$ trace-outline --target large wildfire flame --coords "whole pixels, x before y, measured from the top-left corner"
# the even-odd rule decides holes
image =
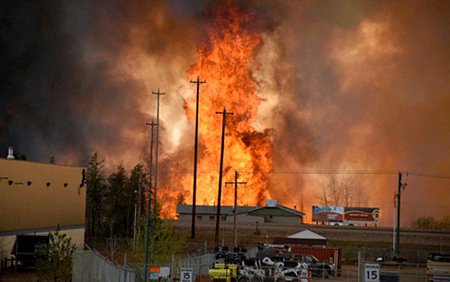
[[[255,120],[260,102],[260,98],[256,94],[256,86],[250,68],[253,63],[252,58],[261,41],[261,33],[250,27],[251,16],[231,5],[225,5],[215,10],[216,16],[215,24],[207,30],[207,37],[197,50],[198,60],[188,71],[189,77],[200,76],[208,82],[201,87],[199,119],[199,138],[200,150],[199,154],[197,186],[198,203],[211,205],[217,202],[218,172],[221,146],[222,115],[215,114],[225,108],[234,115],[227,115],[227,121],[224,154],[224,181],[234,181],[234,170],[238,170],[240,174],[240,179],[247,182],[246,187],[239,190],[238,203],[261,204],[268,195],[268,173],[272,166],[272,145],[269,132],[257,132],[252,124]],[[192,95],[186,102],[185,106],[188,117],[194,120],[196,105],[196,96]],[[232,189],[223,188],[223,204],[232,204],[234,193]],[[192,176],[183,179],[183,187],[192,187]]]
[[[214,8],[215,23],[205,31],[206,35],[197,50],[198,62],[191,66],[188,71],[188,77],[205,79],[207,83],[201,85],[199,119],[199,141],[197,187],[197,204],[210,205],[217,204],[223,115],[215,113],[225,109],[233,114],[226,117],[226,138],[225,136],[222,193],[222,204],[231,205],[234,200],[234,186],[228,187],[225,182],[234,182],[235,169],[239,174],[239,181],[245,181],[247,185],[238,187],[238,204],[252,205],[261,204],[270,196],[268,189],[269,179],[269,172],[272,167],[272,145],[270,131],[258,132],[254,125],[261,100],[257,95],[256,86],[252,76],[251,68],[255,62],[253,58],[262,40],[262,33],[251,26],[252,16],[235,6],[230,4]],[[195,123],[196,105],[196,94],[194,90],[185,100],[185,108],[188,119]],[[170,217],[175,216],[175,198],[172,194],[169,201],[163,201],[163,215]],[[186,191],[192,191],[194,177],[190,174],[181,178],[182,187]],[[192,198],[187,198],[186,202],[192,203]]]

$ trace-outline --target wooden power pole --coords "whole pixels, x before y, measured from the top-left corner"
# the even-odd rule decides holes
[[[160,91],[159,87],[157,92],[152,92],[153,95],[157,95],[157,118],[156,122],[157,126],[156,128],[155,153],[155,166],[154,183],[155,181],[154,188],[154,213],[153,215],[156,220],[157,214],[157,190],[158,170],[158,158],[159,138],[159,128],[160,122],[159,118],[160,104],[160,97],[161,95],[165,95],[165,93],[160,92]]]
[[[245,184],[248,182],[239,182],[238,180],[239,174],[237,170],[235,170],[235,178],[234,182],[227,182],[224,184],[234,184],[234,219],[233,223],[234,229],[234,247],[235,249],[238,247],[237,240],[237,205],[238,189],[238,185],[241,184]]]
[[[215,241],[216,247],[219,246],[219,238],[220,218],[221,196],[222,185],[223,163],[224,151],[225,131],[226,123],[226,119],[227,115],[233,115],[233,113],[231,112],[227,113],[226,109],[224,108],[223,112],[216,112],[216,114],[220,114],[223,116],[222,129],[221,150],[220,160],[219,177],[218,198],[217,209],[216,220]]]
[[[150,150],[149,173],[149,187],[148,194],[147,215],[147,219],[146,238],[146,242],[145,247],[146,245],[145,260],[144,281],[147,282],[148,275],[149,261],[149,254],[150,238],[151,216],[151,202],[152,182],[153,160],[153,145],[154,141],[153,134],[153,127],[158,125],[153,121],[150,123],[146,123],[146,125],[151,126],[150,141]]]
[[[398,190],[396,195],[397,201],[397,220],[396,225],[397,225],[395,237],[395,243],[394,256],[397,257],[399,256],[400,252],[400,215],[401,195],[401,190],[406,188],[407,184],[406,183],[402,183],[402,174],[400,171],[398,174]]]
[[[190,83],[196,83],[197,85],[196,98],[196,111],[195,132],[195,138],[194,159],[194,165],[193,186],[193,191],[192,212],[191,238],[194,239],[195,237],[195,230],[196,208],[196,202],[197,170],[197,166],[198,144],[198,127],[199,105],[199,100],[200,84],[206,83],[206,81],[200,81],[200,79],[198,75],[196,81],[190,81]]]

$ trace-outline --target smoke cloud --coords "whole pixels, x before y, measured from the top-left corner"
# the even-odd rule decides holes
[[[310,206],[319,204],[325,175],[316,172],[348,172],[337,177],[352,177],[354,185],[353,205],[381,207],[382,224],[391,224],[393,197],[397,187],[397,171],[410,171],[402,200],[404,223],[426,215],[442,216],[450,214],[448,203],[450,194],[448,178],[420,177],[414,174],[450,176],[450,54],[449,49],[450,5],[445,1],[394,2],[390,1],[249,1],[242,5],[235,1],[244,10],[258,15],[254,26],[265,27],[260,48],[254,55],[257,64],[251,66],[261,103],[253,126],[261,132],[270,129],[273,146],[273,171],[270,175],[269,193],[283,204],[311,213]],[[179,191],[189,199],[191,187],[180,187],[168,171],[182,175],[191,173],[193,161],[193,125],[183,107],[186,98],[196,91],[185,72],[196,62],[196,50],[204,40],[204,28],[212,28],[211,4],[220,5],[217,1],[135,1],[131,4],[121,1],[78,1],[63,3],[52,1],[5,2],[0,13],[1,62],[0,85],[0,149],[6,154],[9,144],[30,160],[47,162],[52,155],[59,164],[84,165],[93,151],[98,151],[111,169],[121,162],[128,166],[148,161],[149,129],[145,124],[156,116],[156,96],[150,92],[162,90],[160,139],[161,181],[171,201]]]

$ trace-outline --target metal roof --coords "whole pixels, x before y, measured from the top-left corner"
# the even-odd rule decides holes
[[[301,212],[286,207],[281,205],[276,205],[278,206],[265,206],[257,208],[254,209],[248,212],[249,215],[258,216],[288,216],[292,217],[294,216],[299,217],[303,217],[305,214]]]
[[[247,214],[253,216],[275,216],[298,217],[303,217],[305,214],[296,210],[283,206],[279,204],[275,206],[265,206],[261,207],[253,206],[237,206],[238,214]],[[216,215],[217,211],[217,206],[196,205],[196,215]],[[192,214],[192,205],[177,205],[176,210],[177,214]],[[233,215],[234,211],[234,206],[221,206],[221,215]]]
[[[305,239],[326,240],[326,238],[318,234],[307,229],[304,230],[299,232],[288,236],[288,238],[299,239]]]

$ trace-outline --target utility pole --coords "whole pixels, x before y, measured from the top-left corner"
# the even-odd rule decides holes
[[[219,176],[218,198],[217,210],[216,221],[215,240],[216,248],[219,244],[219,238],[220,216],[221,199],[222,181],[223,164],[224,148],[225,134],[226,120],[227,114],[232,115],[234,114],[232,112],[228,113],[226,111],[225,106],[223,112],[216,112],[216,114],[221,114],[223,117],[222,130],[221,151],[220,161]]]
[[[235,170],[235,178],[234,182],[227,182],[224,184],[234,184],[234,223],[233,221],[234,229],[234,246],[235,250],[238,246],[237,241],[237,210],[238,184],[245,184],[248,182],[239,182],[238,180],[239,174],[237,170]]]
[[[146,125],[151,126],[150,140],[150,150],[149,173],[149,185],[148,196],[147,215],[147,219],[146,242],[145,265],[144,276],[144,282],[148,282],[147,281],[149,266],[149,253],[150,237],[151,215],[151,200],[152,182],[153,160],[153,127],[159,125],[152,120],[151,124],[147,122]]]
[[[200,79],[198,75],[196,81],[190,81],[190,83],[196,83],[197,85],[196,100],[196,108],[195,139],[194,160],[194,165],[193,186],[193,190],[192,219],[191,234],[191,238],[194,239],[195,237],[195,228],[196,206],[196,196],[197,174],[197,165],[198,143],[198,127],[199,105],[199,100],[200,84],[206,83],[206,81],[200,81]]]
[[[398,191],[396,196],[397,200],[397,218],[396,225],[397,223],[395,244],[394,255],[396,257],[398,257],[400,253],[399,246],[400,248],[400,215],[401,195],[401,190],[406,188],[407,184],[406,183],[402,183],[402,174],[400,171],[398,174]]]
[[[157,116],[156,125],[157,123],[156,132],[155,155],[155,172],[154,179],[155,177],[154,183],[155,181],[154,188],[154,199],[155,203],[153,209],[154,207],[154,216],[156,220],[157,212],[157,189],[158,169],[158,157],[159,137],[159,127],[160,123],[159,118],[160,100],[160,96],[166,94],[161,92],[160,91],[159,87],[157,92],[152,92],[153,95],[157,95]]]

